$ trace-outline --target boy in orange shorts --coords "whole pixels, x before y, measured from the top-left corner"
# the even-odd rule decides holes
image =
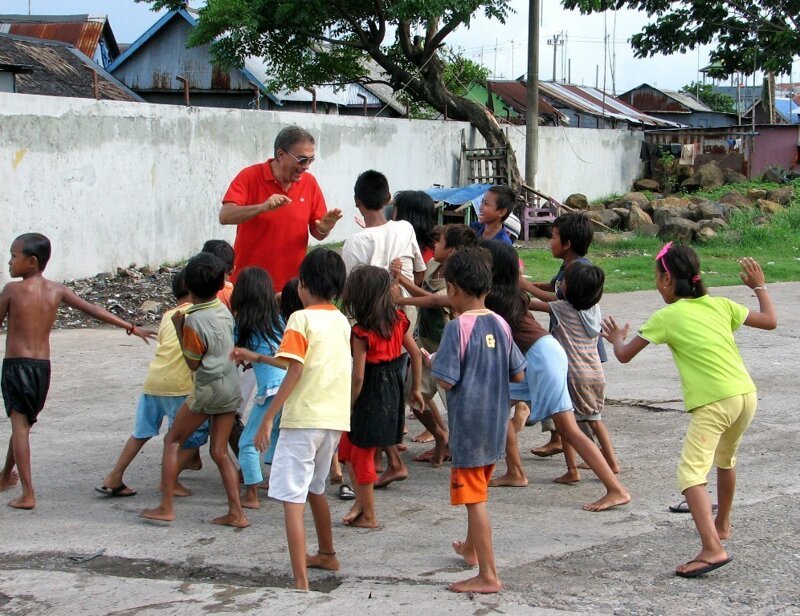
[[[467,540],[453,542],[453,548],[470,566],[479,565],[478,576],[448,585],[452,592],[494,593],[501,589],[494,559],[491,528],[486,504],[489,483],[495,463],[504,456],[508,418],[509,381],[520,382],[524,379],[525,359],[514,343],[509,326],[500,316],[485,308],[484,301],[492,282],[491,256],[484,248],[465,248],[448,258],[444,273],[450,305],[460,316],[449,323],[444,330],[439,348],[433,359],[432,374],[446,392],[452,461],[451,480],[451,505],[466,505],[468,516]]]

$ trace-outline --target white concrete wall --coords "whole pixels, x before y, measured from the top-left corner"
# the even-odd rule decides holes
[[[345,218],[337,226],[331,240],[341,241],[356,230],[351,188],[359,172],[372,167],[386,173],[392,190],[426,188],[434,184],[451,185],[457,182],[462,134],[470,145],[480,144],[481,140],[467,123],[420,121],[181,107],[0,93],[0,247],[5,251],[17,234],[34,230],[47,234],[53,243],[53,256],[47,271],[51,278],[64,280],[87,276],[131,263],[155,265],[184,259],[197,251],[207,238],[233,239],[235,228],[219,226],[217,218],[220,200],[233,176],[243,167],[268,158],[276,133],[287,124],[299,123],[316,136],[318,161],[312,167],[330,206],[345,209]],[[635,137],[620,132],[566,129],[568,144],[558,129],[543,129],[540,149],[543,166],[538,178],[542,189],[560,199],[575,191],[592,197],[624,191],[636,175],[631,159]],[[524,169],[524,135],[511,134]],[[9,280],[4,268],[0,281]]]

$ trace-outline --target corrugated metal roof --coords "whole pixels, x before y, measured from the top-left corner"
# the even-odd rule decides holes
[[[46,40],[53,40],[68,43],[73,45],[90,58],[94,58],[103,32],[107,25],[107,18],[103,16],[71,15],[0,15],[0,31],[16,35]],[[111,50],[113,59],[119,52],[112,35],[108,35],[107,42],[115,48]]]
[[[94,98],[92,73],[89,69],[96,70],[98,77],[98,90],[100,99],[111,100],[144,102],[141,98],[103,69],[77,48],[67,43],[0,33],[0,62],[30,66],[33,70],[29,73],[16,75],[16,91],[21,94],[31,94],[89,98]]]
[[[654,126],[666,126],[679,127],[679,124],[644,114],[628,104],[610,95],[591,87],[570,85],[547,81],[539,83],[540,91],[550,98],[561,102],[567,106],[586,114],[594,116],[603,116],[630,123]]]
[[[659,90],[669,97],[692,110],[692,111],[709,112],[713,112],[713,110],[690,94],[684,92],[680,92],[672,90],[668,90],[657,88]]]
[[[525,83],[516,80],[506,81],[490,80],[488,84],[490,91],[499,96],[507,105],[511,107],[521,115],[525,115],[527,108],[527,87]],[[562,118],[566,117],[539,96],[539,113],[553,115]]]

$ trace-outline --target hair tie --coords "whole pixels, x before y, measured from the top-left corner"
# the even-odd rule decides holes
[[[700,275],[695,275],[691,278],[691,282],[694,284],[700,283],[701,279]]]

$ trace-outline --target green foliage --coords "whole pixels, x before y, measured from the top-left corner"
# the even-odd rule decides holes
[[[715,92],[713,86],[709,84],[701,84],[698,82],[692,82],[681,88],[681,92],[685,92],[693,95],[697,97],[705,104],[713,110],[718,112],[735,113],[735,102],[733,98],[725,94],[719,92]]]
[[[710,55],[711,62],[718,62],[721,68],[714,76],[727,76],[743,70],[751,72],[755,68],[780,74],[790,74],[794,56],[800,55],[799,12],[797,0],[695,0],[688,2],[677,0],[561,0],[565,8],[578,10],[585,14],[615,9],[628,8],[645,12],[652,21],[630,39],[635,56],[644,58],[659,54],[685,53],[699,45],[710,44],[716,46]]]

